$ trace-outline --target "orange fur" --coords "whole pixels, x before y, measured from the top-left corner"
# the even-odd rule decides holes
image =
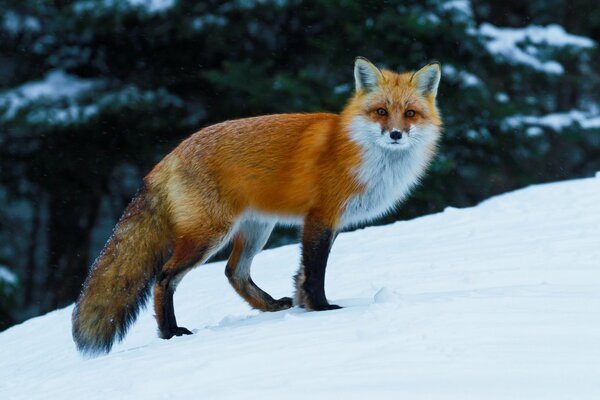
[[[169,196],[174,208],[176,218],[175,225],[182,229],[182,234],[188,234],[198,229],[196,221],[188,225],[188,221],[207,214],[213,219],[231,222],[246,209],[286,216],[304,216],[313,208],[321,208],[329,213],[340,209],[340,204],[359,189],[352,175],[352,169],[360,163],[359,148],[339,134],[343,131],[340,116],[332,114],[281,114],[230,121],[208,127],[191,136],[172,152],[150,175],[150,181],[161,187],[167,182],[167,187],[175,188]],[[337,215],[326,216],[331,223],[335,223]]]

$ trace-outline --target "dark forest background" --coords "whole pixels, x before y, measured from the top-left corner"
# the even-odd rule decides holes
[[[190,1],[178,0],[56,0],[50,1],[0,0],[0,330],[28,318],[71,303],[76,297],[88,268],[108,237],[113,226],[148,170],[182,139],[203,126],[232,118],[282,112],[340,111],[353,89],[352,61],[359,54],[383,67],[398,70],[415,69],[433,58],[443,63],[439,102],[447,126],[441,150],[427,178],[397,214],[379,222],[384,223],[439,211],[448,206],[463,207],[472,205],[490,196],[534,183],[589,176],[600,169],[600,70],[599,66],[600,8],[596,0],[313,1],[285,0]],[[270,240],[269,247],[296,241],[296,232],[279,229]]]

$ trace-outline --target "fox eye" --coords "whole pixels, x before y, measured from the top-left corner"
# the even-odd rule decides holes
[[[415,116],[416,114],[417,113],[413,110],[408,110],[405,112],[405,116],[409,118],[411,118]]]
[[[377,111],[378,115],[383,116],[384,116],[388,114],[387,110],[386,110],[383,108],[378,108]]]

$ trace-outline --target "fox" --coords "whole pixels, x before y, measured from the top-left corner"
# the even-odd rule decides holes
[[[165,339],[193,333],[177,323],[174,310],[173,297],[178,284],[191,269],[203,263],[226,245],[231,244],[231,251],[224,272],[233,289],[253,308],[267,312],[275,312],[296,306],[311,311],[335,310],[342,307],[328,302],[325,292],[325,275],[329,254],[338,232],[377,219],[394,210],[420,181],[437,151],[442,131],[442,122],[436,99],[441,76],[440,64],[432,61],[417,70],[399,73],[379,68],[364,57],[356,57],[354,64],[355,90],[340,113],[297,113],[269,115],[227,121],[203,128],[183,141],[145,176],[140,189],[123,213],[106,245],[91,267],[72,313],[72,335],[78,351],[91,355],[110,352],[114,343],[123,339],[152,292],[159,337]],[[251,261],[263,248],[276,224],[301,225],[301,254],[300,267],[294,278],[293,296],[276,299],[255,284],[251,277]]]

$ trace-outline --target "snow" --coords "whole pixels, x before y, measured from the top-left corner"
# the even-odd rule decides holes
[[[183,107],[183,101],[163,88],[154,91],[142,89],[133,85],[128,85],[113,91],[104,91],[106,81],[101,79],[84,79],[68,74],[61,70],[54,70],[47,73],[43,79],[26,83],[0,94],[0,117],[9,120],[15,117],[19,111],[27,109],[27,122],[33,125],[37,124],[48,125],[64,125],[85,122],[97,116],[104,110],[120,104],[136,104],[145,103],[155,105],[169,105],[177,107]],[[94,92],[93,101],[80,101]],[[35,107],[38,101],[42,103],[42,107]]]
[[[470,0],[446,0],[448,1],[428,3],[424,6],[426,10],[435,10],[432,18],[425,13],[426,19],[437,25],[443,20],[447,22],[451,21],[453,23],[471,27],[475,26],[472,7]],[[422,12],[419,12],[419,16],[421,16]]]
[[[470,0],[449,0],[442,3],[442,9],[445,10],[454,11],[458,13],[463,14],[467,18],[472,18],[473,16],[472,8]]]
[[[1,27],[9,33],[14,36],[24,32],[38,32],[41,30],[41,26],[39,20],[32,16],[21,15],[11,10],[6,10],[1,20]]]
[[[5,108],[5,118],[11,118],[21,108],[26,106],[30,103],[41,99],[56,100],[63,98],[73,99],[74,98],[98,85],[99,81],[83,79],[67,74],[61,70],[52,70],[47,73],[43,79],[36,81],[29,82],[0,94],[0,107]]]
[[[17,277],[8,267],[1,265],[0,266],[0,283],[6,283],[10,285],[15,285],[17,282]]]
[[[213,26],[225,26],[227,23],[227,19],[222,16],[208,13],[204,13],[202,16],[194,18],[191,22],[192,28],[198,31],[205,29],[209,29]]]
[[[74,12],[78,14],[85,13],[93,13],[97,15],[101,15],[107,11],[123,11],[136,10],[150,16],[168,11],[170,9],[176,5],[177,0],[94,0],[79,0],[70,4]]]
[[[499,102],[502,103],[507,103],[510,99],[510,98],[507,93],[501,92],[500,92],[495,95],[495,99]]]
[[[488,38],[486,46],[490,53],[497,55],[514,64],[523,64],[540,71],[552,74],[560,74],[564,73],[564,68],[559,62],[552,60],[543,60],[543,56],[537,47],[531,45],[520,48],[519,44],[530,43],[537,45],[545,45],[559,48],[563,47],[590,48],[595,47],[596,43],[592,39],[567,33],[562,26],[554,24],[543,26],[531,25],[524,28],[517,28],[497,27],[489,23],[483,23],[474,33]]]
[[[474,74],[464,70],[457,69],[454,65],[448,64],[444,64],[442,67],[442,72],[445,78],[452,80],[458,81],[462,87],[472,87],[481,85],[482,83],[481,79]]]
[[[326,284],[329,300],[346,308],[337,311],[307,312],[296,308],[276,313],[253,312],[228,286],[222,262],[201,266],[186,276],[174,298],[178,321],[196,334],[165,341],[157,338],[151,310],[145,310],[124,341],[108,355],[86,360],[77,354],[70,336],[70,307],[29,320],[0,334],[0,399],[183,399],[190,398],[213,399],[335,399],[600,399],[600,246],[600,176],[592,178],[534,186],[487,200],[475,208],[447,208],[444,212],[408,221],[341,234],[332,249]],[[299,261],[299,246],[293,245],[263,252],[254,259],[255,281],[277,298],[292,293],[291,278]]]
[[[577,122],[583,129],[595,129],[600,128],[600,116],[590,114],[580,110],[572,110],[568,112],[553,113],[541,116],[516,116],[508,117],[505,122],[509,128],[516,128],[525,125],[536,125],[550,128],[557,132],[559,132]],[[529,135],[534,136],[543,133],[539,127],[530,127],[527,131]]]
[[[80,93],[81,91],[88,90],[94,86],[94,81],[84,80],[68,74],[60,70],[54,70],[47,73],[43,80],[26,83],[17,89],[21,95],[29,99],[36,99],[43,96],[50,96],[54,98],[65,96],[72,97]]]
[[[148,12],[153,13],[159,12],[167,10],[175,5],[176,0],[127,0],[127,2],[133,6],[140,6],[145,8]]]

